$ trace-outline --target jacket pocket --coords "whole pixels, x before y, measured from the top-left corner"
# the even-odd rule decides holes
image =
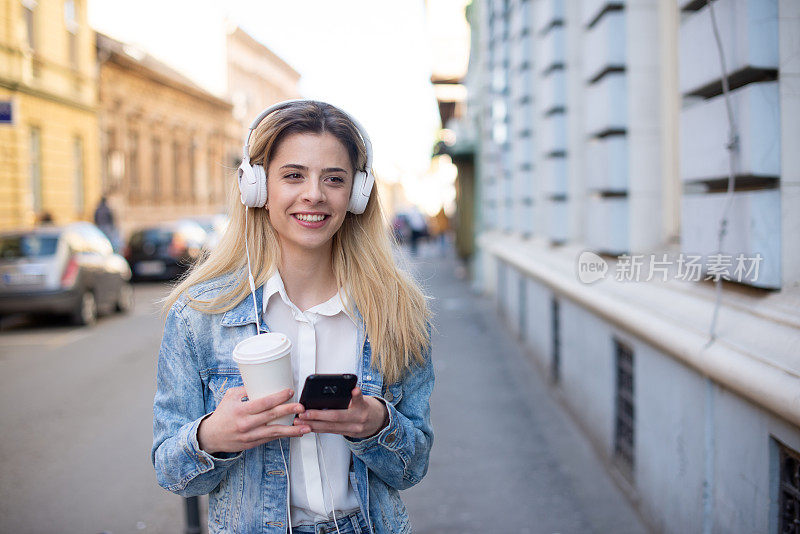
[[[204,391],[206,412],[210,413],[218,406],[227,390],[233,387],[243,386],[243,382],[237,368],[219,368],[201,372],[201,378],[205,386]]]
[[[397,383],[384,387],[383,398],[392,405],[396,405],[402,398],[403,392],[401,383]]]

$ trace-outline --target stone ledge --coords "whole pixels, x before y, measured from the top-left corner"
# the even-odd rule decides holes
[[[610,277],[590,285],[581,283],[576,276],[577,257],[584,249],[573,246],[554,247],[542,241],[523,239],[514,235],[493,232],[480,235],[477,243],[486,252],[506,262],[611,324],[630,333],[715,381],[792,423],[800,427],[800,321],[794,293],[762,293],[752,296],[746,288],[724,290],[718,318],[717,339],[711,344],[708,332],[714,306],[714,292],[710,284],[678,281],[622,283]]]

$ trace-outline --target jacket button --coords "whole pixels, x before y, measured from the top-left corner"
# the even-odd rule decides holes
[[[389,391],[388,390],[385,396],[385,399],[388,401],[392,401],[394,397],[393,398],[393,394]]]
[[[396,439],[394,434],[388,434],[386,437],[386,442],[390,444],[394,442],[395,440]]]

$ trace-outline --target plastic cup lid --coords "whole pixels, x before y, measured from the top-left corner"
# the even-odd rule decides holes
[[[234,361],[240,364],[256,364],[270,362],[290,353],[292,347],[291,342],[286,335],[279,333],[271,332],[257,335],[246,339],[238,343],[233,350],[233,357]]]

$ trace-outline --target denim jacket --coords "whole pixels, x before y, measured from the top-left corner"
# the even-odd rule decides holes
[[[208,527],[210,533],[287,533],[288,509],[287,479],[279,441],[282,441],[288,464],[289,439],[284,438],[238,453],[212,455],[200,449],[196,435],[200,421],[215,409],[228,388],[243,385],[231,353],[238,342],[255,334],[256,315],[250,295],[225,314],[206,314],[190,308],[185,294],[171,308],[168,314],[158,359],[157,386],[154,402],[154,439],[151,454],[159,485],[184,497],[209,494]],[[412,532],[408,516],[398,492],[419,482],[426,473],[433,435],[429,414],[429,398],[435,381],[429,350],[422,365],[414,365],[397,384],[384,384],[381,375],[370,363],[371,351],[362,320],[359,324],[359,346],[363,347],[359,364],[358,383],[364,394],[382,399],[389,411],[389,425],[376,435],[365,439],[344,438],[352,452],[350,478],[359,500],[361,510],[374,534]],[[194,299],[207,300],[231,289],[239,279],[233,273],[196,285],[188,292]],[[269,331],[267,325],[259,322],[260,332]],[[260,303],[262,291],[259,287],[257,297]]]

